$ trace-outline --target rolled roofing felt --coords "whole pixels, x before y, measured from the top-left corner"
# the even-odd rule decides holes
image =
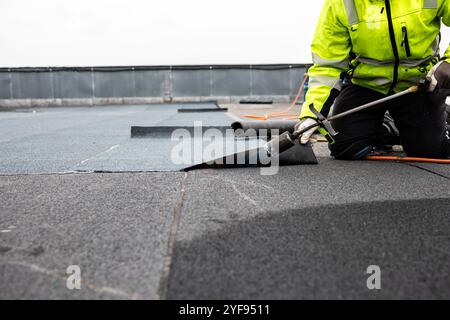
[[[170,138],[173,132],[177,130],[187,130],[191,135],[195,135],[195,131],[200,129],[203,133],[211,129],[218,130],[222,133],[225,134],[227,130],[230,130],[230,127],[226,126],[204,126],[200,127],[188,126],[151,126],[147,127],[141,126],[131,126],[131,138],[148,137]]]
[[[274,135],[281,134],[285,132],[294,132],[294,128],[298,121],[299,120],[277,120],[273,121],[239,121],[232,123],[231,127],[235,132],[237,136],[269,136]],[[273,131],[278,129],[278,132]]]
[[[247,150],[222,157],[186,168],[184,171],[188,171],[207,168],[228,168],[251,167],[257,167],[282,166],[308,164],[319,164],[310,143],[303,145],[298,142],[298,140],[295,140],[292,147],[278,154],[271,156],[265,147],[260,147],[252,148]]]

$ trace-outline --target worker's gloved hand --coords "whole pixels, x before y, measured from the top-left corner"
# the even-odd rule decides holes
[[[441,61],[432,68],[428,74],[428,76],[431,80],[431,82],[428,88],[428,91],[431,92],[435,91],[437,89],[450,89],[450,63],[443,61]]]
[[[295,127],[295,131],[297,132],[317,123],[318,122],[311,118],[303,118]],[[314,132],[316,131],[317,127],[314,127],[304,132],[300,138],[300,143],[303,144],[307,144],[311,137]]]

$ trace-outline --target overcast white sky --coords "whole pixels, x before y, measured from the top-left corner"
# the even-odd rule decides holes
[[[311,62],[309,46],[323,0],[306,1],[302,0],[230,0],[224,1],[210,0],[26,0],[0,0],[0,67],[30,66],[75,66],[221,64],[296,63]],[[444,43],[449,43],[450,35],[446,31]]]

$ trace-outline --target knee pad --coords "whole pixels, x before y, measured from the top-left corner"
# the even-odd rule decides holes
[[[342,160],[361,160],[371,152],[374,147],[366,141],[359,141],[349,144],[330,144],[329,146],[332,156],[337,159]]]

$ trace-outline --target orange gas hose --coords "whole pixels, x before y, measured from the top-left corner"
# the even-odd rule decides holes
[[[411,162],[419,162],[426,163],[445,164],[450,164],[450,159],[439,159],[423,158],[411,157],[391,156],[368,156],[364,159],[374,161],[390,161]]]
[[[305,73],[299,89],[297,94],[294,100],[290,106],[285,111],[279,112],[274,112],[266,114],[262,116],[254,115],[244,115],[244,117],[263,121],[268,120],[271,118],[284,116],[288,117],[282,120],[297,120],[298,118],[298,114],[291,113],[292,110],[296,105],[303,91],[306,82],[309,76]]]

